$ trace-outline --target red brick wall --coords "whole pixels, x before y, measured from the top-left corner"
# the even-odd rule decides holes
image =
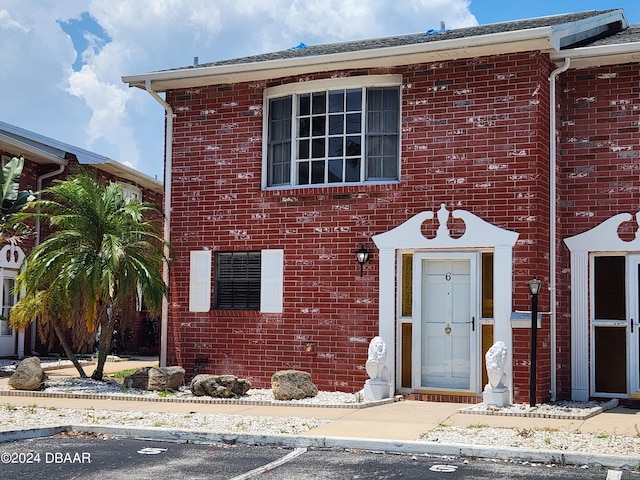
[[[559,118],[559,161],[558,165],[559,197],[559,236],[565,238],[587,231],[613,215],[620,213],[637,213],[640,209],[640,71],[637,63],[620,66],[572,70],[561,75],[558,89],[561,106]],[[559,393],[567,398],[570,394],[570,292],[569,251],[563,243],[558,251],[564,269],[559,269],[558,294],[559,305],[558,326],[559,333],[558,350],[558,367]],[[620,227],[621,236],[630,240],[634,237],[637,226],[633,221]]]
[[[378,332],[378,259],[371,236],[390,230],[423,210],[436,211],[443,202],[450,209],[465,209],[496,225],[521,233],[514,252],[514,309],[527,310],[531,304],[526,283],[535,274],[548,285],[548,193],[549,89],[547,77],[552,67],[544,55],[518,54],[367,71],[342,71],[267,81],[169,91],[166,97],[176,112],[173,149],[172,218],[171,231],[176,260],[172,264],[171,306],[168,343],[169,362],[183,365],[192,375],[196,360],[207,361],[206,372],[229,373],[249,378],[256,387],[269,387],[271,375],[278,369],[297,368],[309,371],[320,389],[356,391],[364,386],[368,343]],[[391,73],[403,75],[401,184],[396,185],[313,188],[261,191],[263,88],[273,85],[336,76]],[[285,248],[283,314],[217,311],[196,314],[188,311],[189,250],[249,250]],[[516,395],[528,395],[529,329],[515,331],[514,368],[517,374]],[[547,321],[539,334],[539,396],[549,395],[549,334]],[[353,254],[364,243],[373,251],[362,279]],[[548,311],[548,294],[545,288],[540,297],[540,311]],[[306,352],[307,344],[313,344],[313,351]]]

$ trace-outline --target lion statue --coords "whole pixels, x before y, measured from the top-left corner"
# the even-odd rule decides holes
[[[506,376],[504,372],[507,359],[507,348],[504,342],[500,341],[496,341],[486,353],[485,357],[486,363],[486,367],[489,383],[493,388],[503,386],[506,380]]]
[[[372,380],[381,381],[388,381],[389,379],[388,369],[386,365],[387,349],[386,344],[380,336],[376,336],[371,340],[368,351],[368,359],[365,366],[367,373]]]

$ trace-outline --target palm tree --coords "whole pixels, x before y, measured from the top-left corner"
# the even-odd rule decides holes
[[[159,213],[157,207],[132,199],[127,201],[121,187],[114,182],[104,186],[87,173],[80,173],[43,191],[41,199],[34,201],[27,212],[19,214],[20,218],[39,217],[50,224],[54,232],[32,250],[25,260],[26,266],[16,279],[16,290],[25,292],[11,313],[11,323],[18,326],[30,322],[36,312],[47,322],[53,322],[54,329],[64,348],[59,331],[65,333],[59,326],[63,325],[80,328],[76,321],[81,318],[87,331],[94,334],[99,329],[98,360],[92,379],[102,380],[104,366],[110,347],[116,318],[124,305],[140,292],[147,308],[152,311],[159,309],[168,289],[162,278],[161,265],[166,259],[164,253],[165,242],[161,237],[158,222],[152,216]],[[54,308],[44,300],[52,300],[63,305]]]

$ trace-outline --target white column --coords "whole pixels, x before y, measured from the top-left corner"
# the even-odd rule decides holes
[[[510,394],[510,402],[513,403],[513,342],[511,322],[513,277],[512,246],[508,245],[495,246],[494,255],[494,287],[493,291],[494,299],[494,341],[503,341],[507,348],[507,354],[508,356],[504,372],[507,378],[506,386],[508,387]]]
[[[589,397],[589,356],[588,339],[589,335],[588,306],[588,252],[584,250],[571,251],[571,374],[571,395],[573,400],[580,401],[586,401]]]
[[[383,339],[387,346],[387,366],[389,374],[389,397],[392,397],[395,393],[396,364],[401,364],[396,358],[395,319],[395,249],[379,249],[379,336]]]
[[[17,353],[18,359],[23,359],[25,355],[25,351],[24,347],[25,341],[25,332],[24,330],[20,330],[19,332],[18,330],[18,348]]]

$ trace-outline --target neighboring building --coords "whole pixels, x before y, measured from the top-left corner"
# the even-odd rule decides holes
[[[0,121],[0,154],[3,165],[13,157],[21,155],[25,158],[23,173],[20,178],[20,190],[38,191],[49,186],[53,181],[65,179],[76,165],[80,165],[97,170],[104,179],[121,183],[127,195],[133,196],[145,202],[162,205],[163,183],[109,158],[63,143]],[[45,233],[38,222],[35,226],[35,237],[26,240],[18,245],[4,245],[0,250],[0,280],[3,317],[7,318],[10,308],[16,301],[13,291],[14,280],[21,262],[32,247]],[[36,329],[33,323],[24,333],[10,328],[7,321],[0,319],[0,357],[22,357],[43,351],[36,334]],[[130,348],[145,348],[145,316],[141,313],[134,314],[140,318],[131,325]]]
[[[364,386],[368,343],[379,334],[387,344],[391,391],[430,400],[479,401],[485,383],[484,352],[498,339],[508,346],[506,381],[516,402],[529,399],[531,303],[527,282],[535,276],[544,282],[539,298],[536,400],[597,397],[640,398],[640,240],[636,239],[640,201],[640,26],[629,26],[622,9],[562,15],[453,30],[301,48],[196,66],[123,77],[125,84],[147,90],[167,109],[167,201],[171,206],[170,239],[174,250],[163,362],[185,366],[190,376],[199,371],[248,377],[256,387],[268,387],[274,371],[291,368],[308,371],[320,389],[356,392]],[[371,254],[362,276],[354,255],[363,245]],[[166,92],[166,102],[155,92]]]

